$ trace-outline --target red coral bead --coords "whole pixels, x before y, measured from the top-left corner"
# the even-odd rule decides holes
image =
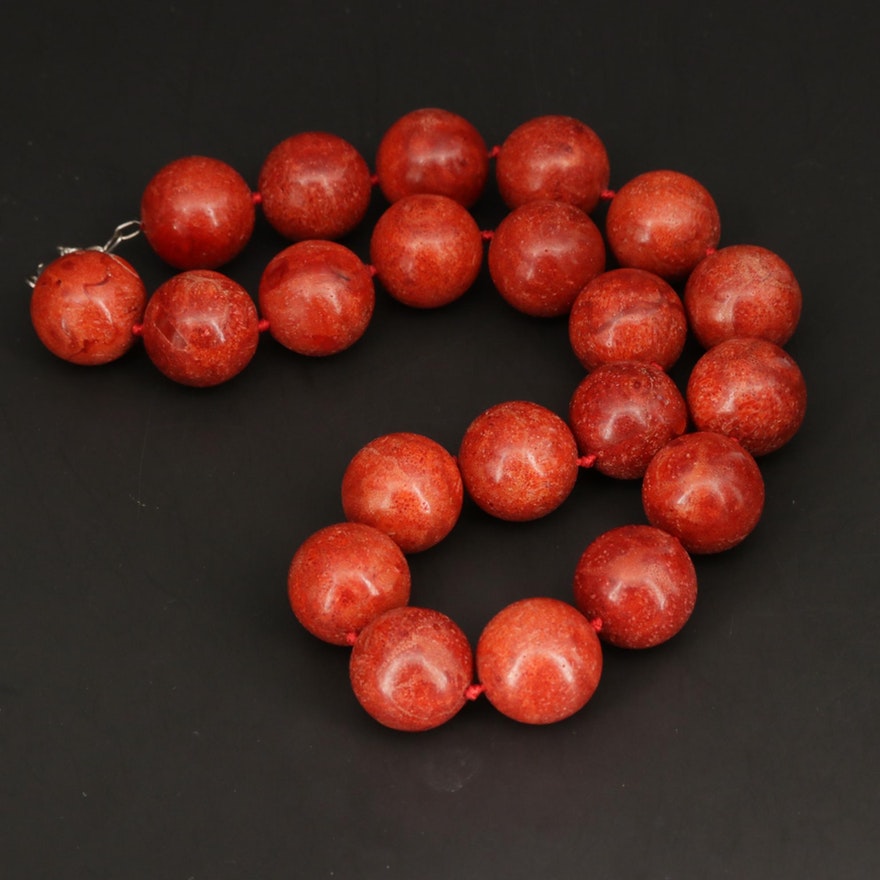
[[[708,191],[693,178],[675,171],[661,170],[642,174],[627,183],[616,193],[609,207],[606,222],[606,233],[610,247],[621,266],[644,269],[669,280],[677,280],[686,277],[706,255],[708,250],[716,247],[720,237],[720,219],[716,205]]]
[[[599,626],[599,638],[618,647],[640,649],[656,646],[668,640],[679,632],[691,616],[697,597],[697,578],[692,560],[680,541],[662,530],[642,525],[630,525],[613,529],[599,536],[586,548],[577,565],[574,578],[574,602],[585,616]]]
[[[569,337],[574,354],[588,371],[605,364],[623,361],[637,361],[656,364],[667,370],[674,365],[683,350],[687,333],[687,322],[681,301],[673,288],[659,276],[639,269],[618,269],[596,276],[579,294],[572,308],[569,320]]]
[[[194,270],[176,275],[161,285],[148,301],[143,324],[143,340],[148,356],[164,375],[182,384],[203,387],[219,384],[233,377],[246,367],[256,351],[259,334],[257,313],[253,301],[243,288],[225,275],[210,270]]]
[[[457,299],[469,289],[477,278],[483,258],[483,243],[480,231],[475,221],[465,208],[450,198],[439,195],[419,194],[401,198],[384,212],[373,230],[370,247],[371,259],[381,283],[390,295],[404,304],[419,308],[432,308],[446,305]]]
[[[506,607],[491,619],[480,636],[476,651],[477,674],[490,703],[506,716],[523,723],[546,724],[565,719],[581,709],[593,695],[600,680],[602,668],[602,649],[595,630],[583,615],[572,606],[556,599],[541,597],[521,600]]]
[[[760,519],[765,497],[763,479],[754,458],[733,438],[713,432],[699,432],[684,435],[673,440],[657,453],[647,468],[642,486],[642,501],[649,523],[676,536],[690,553],[716,553],[735,547],[751,533]]]
[[[488,264],[492,279],[501,296],[513,307],[534,317],[551,317],[568,314],[580,291],[605,268],[605,247],[600,231],[585,213],[572,205],[556,201],[534,201],[515,209],[499,225],[492,238],[488,255]]]
[[[375,292],[370,270],[352,251],[338,243],[315,240],[297,243],[283,250],[272,259],[264,271],[259,285],[258,300],[261,313],[268,322],[270,334],[284,346],[303,355],[322,356],[338,353],[354,344],[365,332],[373,315]]]
[[[806,383],[795,360],[778,346],[764,339],[729,339],[712,348],[699,359],[693,369],[687,385],[687,399],[694,423],[700,430],[713,431],[734,437],[753,455],[758,456],[773,452],[788,442],[799,429],[805,416],[807,398]]]
[[[349,669],[353,692],[361,705],[377,722],[397,730],[415,732],[434,728],[453,718],[465,704],[473,673],[473,653],[466,637],[459,627],[445,615],[433,610],[408,606],[391,610],[372,620],[359,635],[353,646]]]
[[[405,553],[419,552],[437,544],[451,531],[459,518],[463,501],[463,486],[459,470],[453,457],[438,443],[422,435],[405,432],[382,435],[370,442],[353,457],[344,474],[342,484],[342,504],[347,519],[368,524],[390,535]]]
[[[253,196],[246,182],[236,170],[219,160],[198,155],[179,159],[165,166],[150,180],[143,194],[141,204],[141,225],[146,238],[161,259],[178,269],[214,269],[228,262],[240,253],[250,239],[255,221]]]
[[[372,188],[369,168],[360,153],[340,136],[322,132],[305,132],[287,138],[271,150],[260,171],[258,184],[263,212],[270,225],[283,236],[292,240],[321,239],[338,239],[354,229],[363,218],[369,206]]]
[[[466,431],[459,451],[458,462],[466,490],[481,509],[504,520],[525,521],[542,517],[559,507],[574,488],[578,472],[578,454],[576,442],[567,424],[553,412],[535,403],[523,401],[512,401],[493,406],[474,420]]]
[[[512,208],[537,200],[553,200],[567,202],[586,212],[592,211],[608,186],[610,171],[608,155],[603,143],[593,130],[578,120],[567,116],[549,115],[527,121],[514,130],[501,145],[496,162],[496,177],[499,191],[507,205]]]
[[[346,644],[375,617],[388,610],[405,605],[409,600],[411,581],[409,568],[403,553],[391,538],[370,526],[348,522],[329,526],[308,537],[294,554],[288,574],[288,598],[295,616],[306,629],[320,639],[338,645]]]
[[[397,120],[384,135],[377,151],[376,168],[379,185],[388,201],[394,202],[405,196],[420,193],[444,195],[467,207],[471,206],[483,191],[488,174],[489,157],[485,142],[475,127],[461,116],[442,109],[426,108],[411,112]]]
[[[56,259],[42,271],[33,288],[30,305],[31,320],[39,339],[56,356],[73,363],[83,365],[99,365],[115,360],[127,351],[136,339],[131,327],[141,321],[147,299],[144,285],[134,268],[120,257],[100,251],[76,251]]]
[[[635,479],[642,476],[655,453],[673,438],[683,433],[687,426],[687,408],[684,398],[672,380],[659,367],[633,362],[623,362],[601,366],[582,380],[570,401],[569,419],[581,453],[586,456],[595,456],[595,467],[604,474],[618,479]]]
[[[776,254],[764,248],[752,245],[734,245],[720,250],[700,262],[689,277],[684,292],[684,304],[693,334],[705,349],[735,337],[760,337],[781,346],[791,338],[799,321],[802,305],[802,293],[796,278],[789,266]]]

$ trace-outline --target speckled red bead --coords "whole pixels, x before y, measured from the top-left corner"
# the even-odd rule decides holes
[[[576,442],[567,424],[553,412],[535,403],[524,401],[510,401],[493,406],[475,419],[466,430],[459,452],[458,461],[466,491],[481,509],[494,516],[511,521],[528,521],[547,515],[562,504],[574,488],[578,472],[578,454]]]
[[[655,453],[673,438],[684,432],[687,426],[687,407],[684,399],[674,382],[658,367],[634,362],[622,362],[601,366],[584,378],[572,396],[569,409],[569,420],[581,453],[585,456],[595,456],[594,466],[602,473],[618,479],[635,479],[641,477]]]
[[[608,186],[610,171],[609,159],[604,144],[593,130],[578,120],[567,116],[547,115],[523,123],[508,136],[500,148],[496,161],[496,178],[500,194],[509,207],[514,208],[531,201],[550,199],[570,203],[586,212],[592,211]]]
[[[272,227],[283,236],[294,241],[310,239],[339,239],[354,229],[363,218],[369,206],[372,188],[369,167],[359,152],[343,138],[325,132],[304,132],[285,139],[271,150],[260,171],[258,184],[263,213]]]
[[[405,196],[420,193],[444,195],[467,207],[471,206],[483,191],[488,174],[489,157],[485,142],[475,127],[463,117],[442,109],[425,108],[410,112],[399,119],[388,129],[379,144],[376,161],[376,171],[379,185],[387,200],[394,202]]]
[[[345,645],[375,617],[388,610],[405,605],[409,600],[411,581],[409,567],[403,554],[395,542],[384,533],[364,524],[347,522],[325,527],[307,538],[293,556],[288,575],[288,596],[291,608],[299,622],[316,637],[333,644]]]
[[[371,441],[354,456],[345,471],[342,483],[342,504],[347,519],[368,524],[390,535],[405,553],[419,552],[435,545],[451,531],[459,518],[463,501],[463,486],[459,470],[453,457],[439,444],[425,436],[407,432],[386,434]]]
[[[143,341],[148,355],[158,369],[169,378],[182,384],[201,387],[217,385],[235,376],[249,363],[257,348],[259,334],[257,312],[252,299],[242,287],[223,274],[208,270],[194,270],[173,276],[156,290],[148,302],[143,321]]]
[[[408,606],[391,610],[372,620],[359,635],[353,646],[349,666],[351,684],[355,695],[362,707],[378,722],[393,729],[414,732],[435,728],[454,717],[465,704],[473,673],[473,653],[465,635],[453,621],[438,611]]]
[[[178,269],[214,269],[228,262],[238,255],[251,238],[255,220],[255,211],[252,193],[242,176],[226,163],[210,157],[190,156],[173,161],[160,170],[149,182],[143,194],[141,204],[141,225],[145,236],[156,253],[166,262]]]
[[[688,278],[684,293],[684,304],[693,333],[703,347],[708,348],[735,337],[760,337],[781,346],[791,338],[799,321],[802,305],[801,289],[791,268],[776,254],[764,248],[752,245],[733,245],[720,250],[701,261]]]
[[[557,599],[540,597],[517,601],[498,612],[487,624],[478,641],[476,652],[477,675],[491,704],[506,716],[518,721],[531,724],[548,724],[570,717],[589,701],[598,686],[602,669],[602,650],[595,630],[581,613],[572,606]]]
[[[669,280],[685,278],[707,254],[707,250],[716,248],[720,238],[720,218],[714,201],[705,187],[691,177],[676,171],[661,170],[644,173],[631,180],[618,191],[611,202],[606,219],[606,233],[610,247],[621,266],[644,269]]]
[[[499,225],[492,238],[488,255],[488,265],[493,282],[503,298],[517,310],[536,317],[552,317],[568,314],[580,291],[605,268],[605,248],[601,233],[591,219],[582,211],[569,204],[556,201],[534,201],[515,209]]]
[[[404,197],[393,204],[379,219],[372,234],[370,247],[371,261],[382,285],[391,296],[410,307],[433,308],[449,304],[465,293],[476,280],[483,259],[483,243],[480,231],[474,219],[460,204],[445,196],[424,194]]]
[[[132,326],[141,321],[147,299],[144,284],[132,266],[120,257],[105,252],[84,250],[72,252],[55,260],[43,269],[34,286],[30,303],[31,322],[40,340],[53,354],[70,362],[82,365],[100,365],[117,359],[130,348],[136,338]]]
[[[690,553],[715,553],[730,549],[745,539],[757,525],[764,507],[764,484],[760,471],[753,457],[735,439],[713,432],[697,432],[683,435],[673,440],[657,453],[647,468],[642,485],[642,501],[649,523],[676,536]]]
[[[313,240],[296,243],[283,250],[272,259],[264,271],[259,285],[258,300],[261,314],[269,323],[269,331],[274,338],[291,350],[307,356],[323,356],[337,353],[348,348],[361,338],[370,323],[375,303],[375,292],[370,270],[351,250],[336,242]]]
[[[586,369],[591,370],[604,364],[622,361],[637,361],[656,364],[667,370],[676,363],[684,347],[687,334],[687,321],[682,303],[674,289],[658,276],[640,269],[618,269],[600,274],[589,282],[575,300],[569,319],[569,339],[576,357]]]
[[[597,537],[587,548],[577,564],[574,579],[574,602],[583,614],[597,625],[600,639],[618,647],[637,649],[653,647],[667,641],[679,632],[692,614],[697,599],[697,576],[692,560],[680,541],[662,530],[643,525],[629,525],[613,529]]]
[[[734,437],[754,456],[765,455],[778,449],[790,440],[800,428],[806,412],[807,394],[804,378],[795,360],[778,346],[764,339],[731,339],[717,345],[705,353],[694,366],[687,385],[687,400],[694,423],[700,430],[713,431]]]

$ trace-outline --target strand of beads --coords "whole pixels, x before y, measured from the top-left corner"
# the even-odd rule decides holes
[[[482,693],[503,713],[521,722],[543,724],[567,718],[590,700],[602,673],[601,641],[627,648],[651,648],[678,633],[694,611],[698,587],[690,553],[716,553],[737,545],[755,528],[763,510],[764,484],[754,457],[775,451],[791,439],[805,417],[806,389],[798,366],[783,349],[799,320],[802,292],[782,258],[754,245],[719,249],[720,217],[709,191],[687,175],[667,170],[644,173],[612,192],[607,151],[595,131],[571,117],[545,115],[523,124],[491,151],[471,123],[448,111],[425,108],[406,115],[389,128],[378,147],[375,178],[356,149],[338,136],[310,131],[288,138],[268,153],[255,194],[235,170],[216,159],[189,156],[171,163],[149,180],[141,202],[140,227],[158,255],[179,271],[148,298],[134,268],[113,253],[118,240],[92,250],[66,250],[33,281],[32,318],[39,337],[52,352],[77,364],[99,364],[123,355],[139,335],[154,365],[175,381],[202,387],[229,380],[249,363],[265,328],[279,343],[301,354],[324,357],[350,347],[366,332],[375,306],[375,278],[388,294],[413,308],[438,308],[464,295],[477,278],[487,238],[489,272],[500,295],[514,308],[536,317],[567,316],[572,351],[588,372],[572,395],[567,420],[530,401],[505,401],[474,417],[455,457],[432,439],[408,432],[379,436],[354,456],[341,480],[345,521],[322,528],[298,547],[290,567],[287,592],[296,617],[316,638],[352,647],[350,667],[354,695],[375,719],[400,730],[424,730],[445,722]],[[473,652],[459,627],[439,612],[409,605],[411,583],[405,555],[432,547],[454,530],[466,495],[488,514],[520,523],[548,515],[567,500],[582,466],[619,479],[640,480],[647,523],[622,526],[596,537],[575,567],[572,603],[542,596],[513,603],[489,620]],[[241,252],[252,235],[257,205],[277,232],[294,242],[269,261],[255,298],[217,269]],[[337,241],[363,220],[376,182],[390,204],[372,231],[369,265]],[[498,189],[510,211],[493,233],[481,233],[468,211],[485,187],[492,157]],[[683,395],[666,373],[680,356],[689,326],[704,349]],[[604,236],[587,213],[609,199]],[[619,267],[606,272],[608,250]]]

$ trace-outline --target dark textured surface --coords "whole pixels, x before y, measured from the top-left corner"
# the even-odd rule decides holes
[[[878,388],[876,261],[878,19],[875,5],[847,0],[806,12],[801,4],[467,3],[213,2],[57,4],[36,0],[4,10],[2,72],[0,448],[4,527],[0,533],[0,843],[5,876],[36,878],[424,877],[833,878],[855,880],[880,875],[876,746],[879,738]],[[637,654],[607,648],[602,683],[587,708],[559,725],[533,729],[505,719],[482,697],[437,731],[407,736],[380,727],[361,710],[348,687],[348,649],[322,644],[299,627],[288,606],[284,582],[291,555],[306,535],[341,518],[339,486],[346,463],[366,441],[390,431],[422,432],[454,450],[474,416],[503,399],[531,399],[563,415],[583,372],[568,345],[565,321],[530,319],[503,303],[483,270],[475,288],[449,307],[429,312],[408,309],[380,293],[372,326],[354,347],[331,358],[307,361],[263,336],[253,362],[230,383],[206,391],[177,386],[153,368],[140,345],[114,366],[78,369],[45,352],[29,326],[27,277],[63,245],[95,245],[137,212],[142,190],[156,170],[183,154],[209,154],[232,164],[252,186],[271,147],[300,130],[326,130],[349,140],[372,164],[381,135],[401,114],[427,105],[447,108],[472,122],[491,146],[532,116],[556,112],[583,119],[608,146],[613,189],[647,169],[672,168],[696,177],[713,194],[722,218],[721,244],[754,243],[775,251],[792,267],[805,294],[802,321],[786,348],[804,370],[811,402],[803,428],[787,447],[760,460],[768,495],[762,523],[737,549],[696,562],[701,591],[692,619],[669,644]],[[509,602],[539,593],[570,600],[573,569],[589,541],[612,526],[644,521],[637,486],[585,471],[568,501],[552,515],[528,525],[496,521],[469,504],[450,539],[412,559],[413,601],[449,614],[475,643],[485,622]],[[266,263],[286,244],[260,217],[252,243],[228,269],[253,295]],[[139,237],[119,249],[153,289],[170,274]],[[505,209],[492,184],[473,208],[481,229],[496,227]],[[385,204],[375,190],[366,222],[344,242],[367,260],[370,230]],[[681,388],[700,350],[690,343],[672,375]]]

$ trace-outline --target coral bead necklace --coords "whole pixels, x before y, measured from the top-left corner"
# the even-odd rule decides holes
[[[261,330],[301,356],[329,356],[353,346],[369,330],[377,288],[413,309],[440,308],[466,294],[477,278],[486,251],[491,282],[508,305],[537,319],[566,316],[572,353],[586,369],[565,418],[529,400],[504,401],[473,417],[455,456],[431,438],[406,431],[377,437],[354,455],[340,481],[345,521],[328,525],[308,537],[294,553],[288,576],[289,605],[302,626],[316,638],[351,649],[350,676],[355,699],[382,725],[409,732],[444,724],[480,694],[509,718],[532,725],[561,721],[583,708],[600,685],[604,644],[643,650],[668,641],[684,627],[695,606],[698,585],[691,554],[722,552],[741,543],[757,525],[764,505],[764,484],[755,456],[772,453],[793,438],[805,415],[806,387],[796,362],[781,348],[794,332],[801,310],[801,288],[783,259],[753,244],[718,249],[721,226],[716,204],[702,184],[675,170],[642,173],[613,193],[607,151],[593,129],[568,116],[542,116],[524,123],[490,151],[472,123],[448,111],[431,108],[408,113],[389,128],[378,147],[375,177],[355,147],[333,134],[298,133],[274,147],[264,162],[255,194],[237,172],[220,160],[194,155],[169,163],[145,185],[139,219],[120,226],[105,246],[68,249],[30,281],[32,326],[47,349],[73,364],[98,365],[120,358],[141,336],[147,356],[166,377],[199,388],[228,381],[245,368],[258,350]],[[487,622],[474,651],[460,628],[447,615],[409,603],[412,585],[406,556],[436,545],[453,533],[466,498],[489,516],[522,523],[553,514],[571,495],[580,467],[594,467],[608,479],[640,480],[646,523],[613,528],[588,543],[573,574],[571,602],[543,595],[511,603]],[[258,210],[289,244],[267,264],[254,296],[218,269],[247,247]],[[162,260],[179,271],[148,296],[136,270],[114,251],[139,230]],[[372,231],[369,265],[338,241],[363,221],[375,183],[389,204]],[[497,188],[510,211],[493,232],[481,232],[468,210],[482,194],[494,159]],[[666,373],[680,355],[689,329],[705,349],[682,393]],[[610,202],[603,234],[589,214],[603,198]]]

